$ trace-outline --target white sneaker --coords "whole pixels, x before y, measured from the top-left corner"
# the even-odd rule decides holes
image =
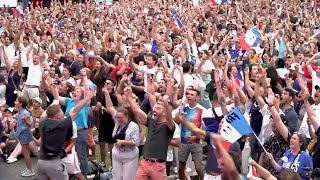
[[[27,169],[22,175],[24,177],[28,177],[36,175],[35,174],[33,170],[31,170]]]
[[[25,169],[21,172],[21,175],[25,173],[28,169],[27,168]]]
[[[10,164],[15,162],[19,159],[15,158],[9,158],[7,161],[8,164]]]
[[[178,168],[177,167],[173,167],[174,174],[175,172],[177,175],[178,171]]]

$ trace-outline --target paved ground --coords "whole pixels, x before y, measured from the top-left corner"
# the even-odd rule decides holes
[[[25,164],[21,155],[19,159],[17,162],[16,162],[12,164],[8,164],[1,159],[0,160],[0,180],[35,180],[37,179],[36,176],[31,177],[27,178],[22,177],[20,172],[24,170],[25,168]],[[249,156],[250,152],[250,148],[248,142],[247,142],[243,152],[242,153],[242,170],[244,173],[245,175],[248,171],[248,162],[247,160]],[[36,171],[37,158],[36,157],[32,157],[33,163],[33,169]],[[96,155],[99,156],[99,148],[96,148]],[[176,179],[175,176],[173,176],[169,179]],[[107,163],[109,166],[109,159],[108,157]]]
[[[1,159],[0,160],[0,180],[35,180],[36,178],[36,176],[26,178],[21,176],[21,173],[25,168],[26,167],[22,157],[20,157],[18,161],[12,164],[8,164]],[[32,156],[33,165],[33,169],[36,171],[37,158],[33,157]]]

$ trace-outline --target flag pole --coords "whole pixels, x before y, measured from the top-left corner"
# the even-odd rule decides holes
[[[261,142],[254,131],[252,129],[250,125],[250,127],[255,137],[256,138],[263,149],[266,154],[267,152],[265,148],[262,144]]]

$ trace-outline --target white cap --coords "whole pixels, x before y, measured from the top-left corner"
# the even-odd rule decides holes
[[[298,70],[300,74],[304,74],[304,72],[303,72],[301,67],[300,64],[296,63],[292,63],[289,69],[290,70],[295,70],[295,66],[298,66]]]

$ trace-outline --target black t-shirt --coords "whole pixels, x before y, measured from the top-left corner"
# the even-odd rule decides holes
[[[64,150],[64,143],[66,139],[70,139],[72,137],[72,133],[68,133],[71,128],[72,130],[72,121],[70,116],[69,116],[63,120],[59,120],[45,119],[46,120],[40,122],[40,135],[42,143],[40,149],[40,154],[39,158],[43,160],[49,160],[55,158],[59,158],[63,157],[65,151]]]
[[[80,74],[80,66],[77,62],[76,60],[71,61],[73,62],[67,61],[69,60],[65,57],[63,55],[60,59],[60,62],[64,63],[64,67],[69,66],[71,70],[71,76],[78,76],[76,75]]]
[[[252,129],[257,135],[259,134],[261,130],[263,117],[261,113],[260,114],[260,109],[255,99],[251,100],[253,101],[250,111],[250,122]]]
[[[172,138],[174,133],[174,129],[170,130],[166,123],[157,123],[153,118],[149,117],[148,116],[146,125],[148,128],[148,133],[146,141],[144,146],[143,153],[144,157],[153,158],[166,161],[167,156],[167,152],[169,144]]]
[[[112,133],[114,126],[114,122],[112,118],[112,115],[108,113],[105,112],[101,113],[100,111],[100,125],[99,132],[104,133]],[[118,106],[118,102],[116,96],[114,92],[113,92],[109,94],[114,107],[116,107]],[[104,106],[106,105],[104,96],[103,96],[101,101]]]
[[[139,64],[139,62],[144,62],[145,64],[145,59],[143,54],[140,53],[139,55],[133,58],[133,60],[135,64]]]

